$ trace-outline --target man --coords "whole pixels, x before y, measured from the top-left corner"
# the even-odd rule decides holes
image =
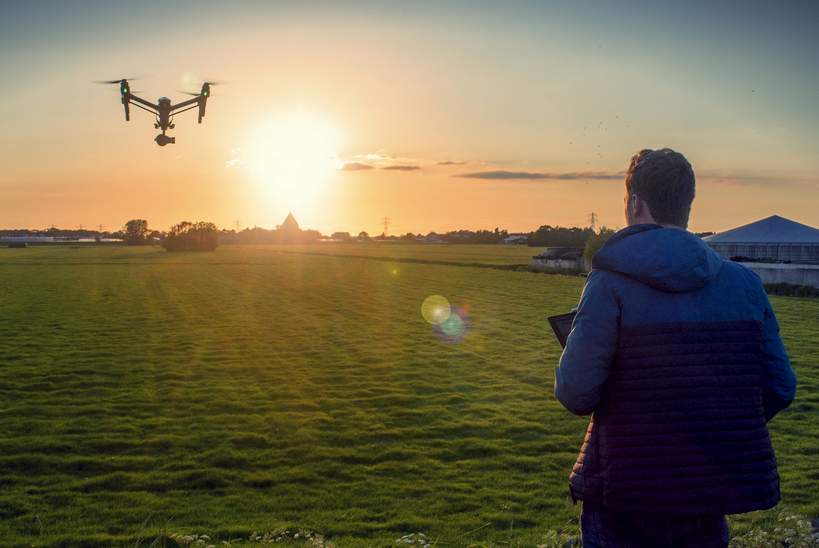
[[[581,523],[584,547],[728,546],[729,533],[725,515],[774,507],[780,499],[779,476],[766,423],[794,400],[796,383],[770,303],[757,275],[741,265],[722,259],[699,238],[686,230],[695,191],[693,168],[682,155],[669,149],[639,151],[631,160],[626,179],[625,212],[627,227],[613,235],[595,256],[555,378],[555,396],[572,414],[593,414],[578,458],[569,478],[572,500],[583,500]]]

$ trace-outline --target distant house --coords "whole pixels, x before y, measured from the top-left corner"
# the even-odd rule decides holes
[[[583,248],[575,247],[551,247],[546,249],[540,254],[533,256],[530,265],[531,270],[549,272],[557,271],[574,272],[580,272],[586,269],[585,261],[583,255]]]
[[[422,242],[427,243],[436,244],[445,243],[445,241],[438,235],[434,233],[431,233],[422,238]]]
[[[511,234],[502,240],[502,243],[506,245],[527,245],[529,238],[529,234]]]
[[[301,244],[319,241],[322,237],[318,231],[312,230],[302,230],[292,213],[288,213],[282,224],[277,227],[275,231],[271,231],[271,241],[274,243],[284,243],[288,244],[293,243]]]
[[[292,214],[289,212],[282,224],[278,226],[278,229],[284,238],[290,237],[294,237],[300,235],[301,231],[298,223]]]

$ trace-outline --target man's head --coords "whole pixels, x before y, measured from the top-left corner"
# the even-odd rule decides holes
[[[687,228],[691,207],[695,194],[695,179],[692,167],[683,155],[667,148],[657,150],[645,149],[632,156],[625,180],[626,189],[625,204],[626,225],[650,223]]]

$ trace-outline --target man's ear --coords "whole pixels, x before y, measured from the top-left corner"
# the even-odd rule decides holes
[[[642,199],[635,195],[632,195],[632,209],[634,217],[636,218],[640,217],[643,213],[644,209],[644,203]]]
[[[635,218],[649,219],[653,219],[650,209],[648,205],[644,200],[637,196],[635,196],[634,214]]]

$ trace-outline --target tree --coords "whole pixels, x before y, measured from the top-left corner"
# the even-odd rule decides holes
[[[586,241],[584,251],[584,257],[588,265],[591,265],[592,260],[596,254],[603,246],[606,242],[615,232],[615,231],[604,226],[600,230],[599,232],[589,237]]]
[[[213,251],[218,245],[218,237],[219,231],[214,223],[206,222],[197,222],[193,223],[184,221],[171,228],[162,244],[165,249],[169,251]]]
[[[123,229],[124,235],[124,239],[128,245],[143,245],[146,241],[146,236],[148,232],[148,222],[143,219],[132,219],[126,223]]]
[[[366,241],[370,239],[369,234],[365,231],[361,231],[358,235],[358,239],[364,241]]]
[[[574,227],[569,228],[556,226],[544,225],[529,236],[529,246],[535,246],[558,247],[583,247],[588,239],[596,233],[591,229]]]

